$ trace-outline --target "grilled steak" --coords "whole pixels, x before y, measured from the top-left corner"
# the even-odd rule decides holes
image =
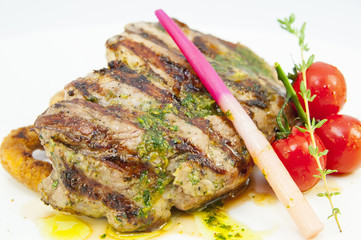
[[[109,66],[72,82],[65,87],[66,95],[64,100],[53,105],[35,120],[35,127],[53,165],[53,172],[39,186],[43,201],[59,210],[96,217],[106,216],[110,224],[120,231],[149,231],[162,225],[170,216],[170,210],[173,206],[182,210],[195,209],[214,199],[238,190],[249,176],[253,163],[243,143],[228,120],[202,85],[198,78],[173,42],[159,24],[149,23],[128,24],[124,33],[107,40],[107,56]],[[266,136],[270,137],[275,126],[275,117],[283,102],[282,91],[269,66],[246,47],[224,41],[215,37],[191,30],[183,24],[178,22],[188,36],[207,57],[233,93]]]

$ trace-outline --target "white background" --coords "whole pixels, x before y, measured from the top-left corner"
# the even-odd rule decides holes
[[[319,61],[325,61],[338,67],[345,76],[348,87],[348,100],[342,112],[361,119],[360,105],[361,101],[360,85],[361,55],[361,1],[350,1],[220,1],[90,1],[8,1],[0,0],[0,7],[0,117],[0,142],[12,129],[32,124],[37,116],[47,108],[50,97],[63,87],[67,83],[92,71],[106,66],[104,45],[107,38],[122,32],[125,24],[137,21],[157,21],[153,11],[162,7],[169,15],[186,23],[192,28],[232,41],[247,45],[271,64],[277,61],[289,72],[292,66],[292,58],[298,61],[298,51],[296,39],[281,30],[275,19],[285,17],[292,13],[296,14],[297,24],[307,21],[306,40]],[[0,239],[39,239],[38,231],[33,221],[24,218],[20,212],[22,208],[39,196],[17,183],[0,166]],[[361,172],[359,171],[351,175],[335,179],[342,188],[342,194],[335,200],[343,214],[340,218],[345,231],[342,235],[338,234],[333,221],[326,221],[329,210],[324,198],[322,201],[312,196],[306,195],[325,225],[325,231],[316,239],[355,239],[361,236],[360,204]],[[297,230],[282,208],[278,206],[260,208],[251,204],[232,211],[231,215],[254,228],[275,224],[279,229],[266,239],[302,239]]]

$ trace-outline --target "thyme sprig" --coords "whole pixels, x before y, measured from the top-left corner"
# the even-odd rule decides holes
[[[281,108],[277,116],[276,121],[279,127],[278,131],[276,133],[276,139],[280,139],[287,138],[291,133],[292,128],[289,125],[287,118],[285,114],[284,109],[287,105],[289,101],[290,97],[290,95],[287,95],[287,96],[284,103]],[[283,118],[283,122],[282,121]],[[284,122],[284,124],[282,123]]]
[[[279,77],[286,87],[287,94],[295,104],[298,113],[301,120],[304,122],[305,128],[297,127],[301,132],[308,132],[311,137],[311,144],[309,148],[310,155],[314,157],[318,167],[319,175],[314,175],[314,177],[322,179],[324,183],[326,192],[322,193],[318,193],[317,196],[327,198],[330,204],[332,210],[332,214],[328,218],[334,217],[340,232],[342,231],[338,218],[338,214],[340,214],[340,210],[334,206],[332,199],[333,196],[341,194],[338,192],[330,192],[326,177],[327,175],[337,171],[335,170],[323,169],[320,162],[320,158],[325,155],[327,155],[328,150],[320,152],[316,144],[314,130],[320,127],[328,120],[326,119],[316,122],[315,117],[311,120],[308,103],[313,101],[317,95],[312,95],[311,91],[307,88],[306,71],[312,64],[314,60],[314,55],[311,55],[306,62],[303,54],[309,50],[308,44],[305,43],[305,33],[306,23],[303,23],[301,29],[298,29],[293,26],[295,21],[295,15],[291,14],[288,18],[278,19],[281,28],[296,36],[301,53],[301,64],[295,64],[295,69],[302,74],[302,80],[300,86],[300,94],[303,98],[305,109],[304,111],[298,108],[302,107],[298,101],[297,96],[288,79],[277,62],[275,66],[278,73]]]

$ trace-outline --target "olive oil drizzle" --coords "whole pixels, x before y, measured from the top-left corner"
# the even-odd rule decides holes
[[[197,224],[205,239],[226,240],[237,239],[248,240],[252,239],[253,240],[261,239],[266,232],[258,232],[254,231],[242,223],[231,217],[228,214],[223,207],[223,202],[220,206],[216,203],[200,211],[192,213],[195,217]]]
[[[78,218],[72,215],[65,214],[61,213],[58,213],[50,217],[41,219],[38,223],[41,233],[48,238],[58,240],[62,239],[71,240],[83,240],[87,238],[91,232],[91,230],[88,224],[82,221]]]

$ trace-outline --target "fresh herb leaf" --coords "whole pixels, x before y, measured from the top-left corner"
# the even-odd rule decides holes
[[[315,125],[315,128],[319,128],[323,126],[322,125],[326,122],[327,122],[327,119],[324,119],[320,121]]]
[[[56,188],[58,185],[58,180],[54,180],[56,181],[53,181],[52,188]]]
[[[307,131],[308,130],[302,127],[296,126],[296,127],[299,131],[303,133]]]
[[[144,206],[148,207],[151,206],[151,199],[149,190],[144,190],[143,193],[143,200]]]

